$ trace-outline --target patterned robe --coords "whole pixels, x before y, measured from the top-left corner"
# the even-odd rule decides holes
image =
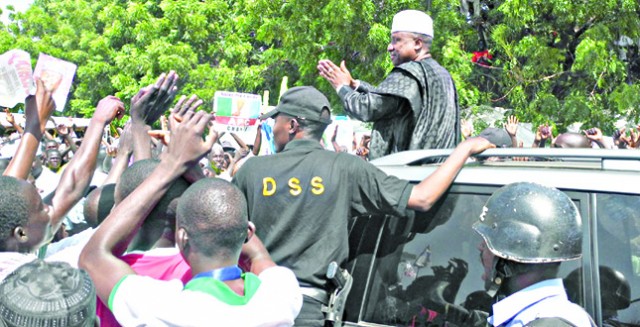
[[[339,91],[339,95],[343,101],[346,112],[351,116],[364,122],[374,122],[370,147],[370,159],[406,150],[454,148],[460,140],[460,131],[459,108],[456,88],[450,74],[432,58],[409,62],[394,68],[385,80],[377,88],[362,81],[356,90],[343,86]]]

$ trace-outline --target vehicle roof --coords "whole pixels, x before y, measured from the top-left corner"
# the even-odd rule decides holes
[[[500,186],[510,183],[521,181],[535,182],[566,190],[596,191],[617,193],[640,194],[640,150],[624,150],[537,148],[507,148],[505,149],[490,149],[475,157],[484,158],[500,159],[500,161],[474,161],[466,163],[456,178],[454,184],[491,185]],[[440,150],[421,150],[401,152],[370,161],[387,173],[414,182],[419,182],[430,174],[437,168],[439,164],[423,164],[425,160],[448,156],[453,149],[444,149]],[[512,161],[511,157],[526,157],[535,161]]]

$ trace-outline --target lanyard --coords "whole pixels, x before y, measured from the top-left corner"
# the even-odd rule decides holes
[[[236,265],[234,265],[208,271],[200,273],[194,276],[192,280],[205,277],[212,278],[222,281],[234,280],[240,278],[242,275],[242,270]]]

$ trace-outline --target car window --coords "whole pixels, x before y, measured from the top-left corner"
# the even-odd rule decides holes
[[[364,321],[389,325],[424,325],[419,321],[427,319],[438,311],[432,298],[441,298],[448,302],[486,310],[491,303],[486,295],[481,277],[482,273],[477,247],[480,243],[480,237],[470,228],[477,219],[490,193],[481,194],[465,194],[449,193],[439,205],[428,213],[416,216],[412,233],[403,244],[398,244],[393,256],[385,256],[376,266],[364,316]],[[388,233],[383,233],[380,248],[386,248],[398,241],[385,237]],[[430,225],[424,222],[433,221]]]
[[[474,319],[486,319],[491,309],[492,300],[485,291],[482,275],[484,271],[480,262],[478,247],[482,240],[471,227],[477,220],[486,201],[496,188],[466,187],[455,187],[429,212],[416,217],[413,226],[412,233],[401,242],[398,238],[398,233],[382,233],[379,249],[384,249],[384,253],[378,253],[370,276],[369,291],[363,309],[362,320],[367,322],[395,326],[445,326],[445,320],[443,303],[448,303],[447,310],[450,315],[452,308],[466,310],[470,312],[487,312],[483,315],[476,315]],[[562,263],[559,277],[564,277],[581,266],[581,259]],[[577,292],[576,301],[582,305],[582,292]],[[392,217],[386,227],[394,226]],[[457,326],[448,321],[447,326]],[[461,326],[471,326],[470,322]],[[587,207],[578,205],[579,209]]]
[[[602,308],[602,318],[604,326],[618,326],[622,323],[635,326],[640,326],[640,306],[638,302],[640,297],[640,197],[636,196],[615,194],[596,194],[597,234],[597,243],[599,268],[597,272],[600,286],[600,304]]]

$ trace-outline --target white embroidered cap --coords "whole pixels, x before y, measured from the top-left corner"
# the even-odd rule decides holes
[[[422,11],[414,10],[406,10],[397,13],[393,19],[391,30],[392,33],[397,32],[410,32],[428,35],[429,36],[434,37],[433,28],[433,21],[431,17]]]

